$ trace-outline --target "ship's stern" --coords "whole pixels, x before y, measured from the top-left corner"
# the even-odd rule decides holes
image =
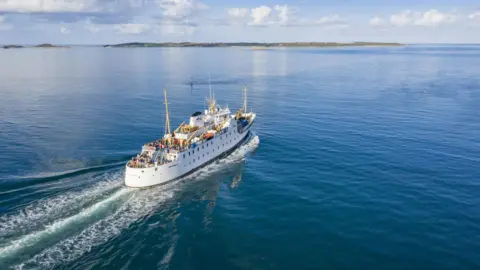
[[[129,187],[137,188],[141,188],[150,186],[154,185],[153,177],[155,169],[154,167],[148,168],[132,168],[128,166],[126,166],[125,175],[125,185]]]

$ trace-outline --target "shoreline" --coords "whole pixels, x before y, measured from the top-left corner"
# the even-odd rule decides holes
[[[123,48],[227,48],[231,47],[250,48],[254,50],[260,50],[278,48],[322,48],[345,47],[391,47],[408,46],[408,44],[396,43],[370,42],[353,42],[349,43],[331,42],[293,42],[271,43],[247,42],[232,42],[234,43],[224,42],[203,43],[197,42],[164,42],[160,43],[140,42],[131,42],[129,43],[112,44],[102,45],[53,45],[48,43],[37,45],[26,45],[8,44],[0,45],[4,49],[38,48],[60,48],[83,47]]]

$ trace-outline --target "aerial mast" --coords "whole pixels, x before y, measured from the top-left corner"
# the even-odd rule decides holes
[[[209,109],[212,114],[215,113],[215,98],[214,93],[212,89],[210,79],[210,75],[209,77],[209,86],[210,92],[209,105]],[[213,93],[213,97],[212,95]]]
[[[245,114],[246,112],[247,114],[247,89],[245,84],[244,89],[244,101],[243,108],[242,108]]]
[[[168,109],[168,102],[166,88],[164,88],[164,102],[166,110],[165,131],[164,129],[165,134],[169,134],[171,133],[170,128],[169,114]]]

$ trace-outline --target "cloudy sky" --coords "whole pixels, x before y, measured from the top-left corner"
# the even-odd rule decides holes
[[[164,42],[168,41],[229,42],[249,41],[262,42],[298,41],[386,41],[412,43],[480,43],[480,1],[452,0],[407,0],[397,1],[389,0],[236,0],[63,0],[0,0],[0,44],[33,44],[46,42],[61,44],[106,44],[136,41]]]

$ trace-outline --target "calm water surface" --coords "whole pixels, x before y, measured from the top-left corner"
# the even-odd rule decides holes
[[[168,48],[128,49],[74,48],[67,50],[20,49],[0,51],[0,269],[401,269],[480,269],[480,46],[412,46],[399,48],[361,48],[257,50],[229,48]],[[242,88],[245,83],[249,90],[249,107],[258,114],[251,140],[231,155],[176,183],[144,190],[129,189],[123,186],[123,165],[146,142],[161,136],[164,122],[163,87],[168,89],[172,124],[178,125],[193,112],[204,108],[209,76],[218,101],[236,111],[242,104]],[[192,90],[189,84],[192,76],[195,83]]]

